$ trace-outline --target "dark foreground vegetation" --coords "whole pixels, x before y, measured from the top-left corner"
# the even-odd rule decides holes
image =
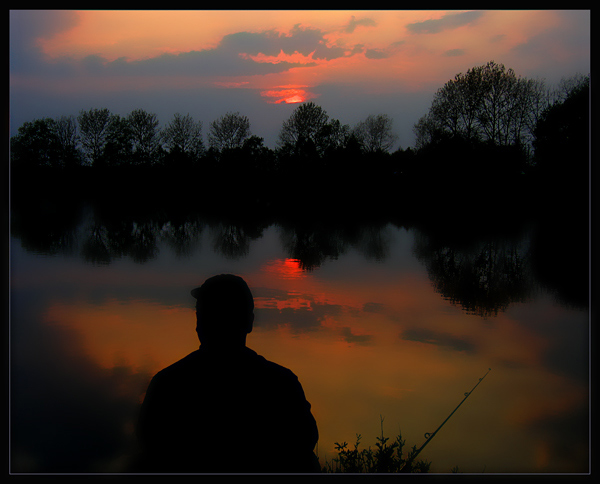
[[[432,212],[439,214],[449,207],[466,207],[471,213],[495,210],[521,212],[534,203],[562,205],[561,200],[578,201],[578,206],[587,207],[589,152],[589,77],[574,77],[562,83],[559,90],[547,90],[542,82],[519,78],[512,71],[492,62],[457,75],[435,94],[429,113],[415,124],[416,147],[389,152],[395,141],[391,119],[384,115],[371,116],[353,128],[332,118],[315,103],[302,103],[282,126],[276,149],[267,148],[260,137],[251,134],[248,117],[231,112],[210,124],[207,148],[202,139],[202,124],[178,113],[162,130],[155,115],[139,109],[122,118],[102,108],[83,111],[77,116],[38,119],[25,123],[11,140],[11,182],[13,205],[31,199],[85,201],[111,205],[185,206],[224,213],[288,214],[297,212],[314,216],[326,211],[354,217],[378,217],[401,212],[419,217]]]
[[[383,419],[381,416],[381,436],[377,436],[374,450],[371,446],[359,449],[362,437],[360,433],[356,435],[356,441],[350,449],[348,442],[334,443],[338,455],[330,461],[326,461],[322,468],[322,472],[333,473],[428,473],[432,462],[421,459],[417,459],[418,451],[415,444],[406,454],[404,450],[406,443],[400,432],[394,442],[389,442],[390,438],[384,436],[383,425]],[[453,471],[457,471],[456,467]]]

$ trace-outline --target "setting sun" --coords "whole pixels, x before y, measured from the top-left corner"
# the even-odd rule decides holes
[[[291,97],[285,99],[284,102],[288,104],[295,103],[300,103],[304,101],[305,100],[302,96],[298,95],[295,95]]]
[[[296,103],[300,103],[316,97],[316,95],[303,89],[295,88],[286,88],[282,89],[278,89],[262,91],[260,95],[271,99],[266,102],[276,104],[283,103],[287,104]]]

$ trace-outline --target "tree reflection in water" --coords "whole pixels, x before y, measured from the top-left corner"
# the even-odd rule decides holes
[[[532,280],[528,265],[528,255],[519,242],[502,240],[488,240],[464,247],[448,245],[420,234],[416,238],[414,252],[419,261],[424,263],[435,290],[452,303],[460,305],[466,312],[484,317],[495,316],[500,311],[504,311],[511,303],[524,302],[532,295]]]
[[[282,226],[281,242],[289,257],[300,260],[300,265],[304,270],[311,271],[319,267],[328,260],[336,260],[351,248],[355,249],[369,260],[383,261],[389,254],[391,240],[386,230],[387,223],[357,223],[351,224],[327,220],[318,222],[293,224],[285,221]]]
[[[465,229],[458,238],[450,231],[440,232],[440,228],[408,228],[401,222],[378,221],[366,222],[324,218],[320,220],[252,217],[227,218],[215,215],[209,217],[191,210],[154,210],[147,208],[102,207],[88,210],[57,206],[41,210],[12,208],[12,235],[18,238],[26,250],[46,254],[80,255],[84,261],[104,266],[119,258],[128,257],[140,265],[157,257],[162,247],[168,247],[179,257],[192,257],[200,249],[202,237],[207,227],[211,234],[211,250],[229,259],[239,259],[248,255],[251,244],[261,238],[268,227],[276,225],[280,233],[280,242],[289,259],[297,260],[300,270],[311,271],[353,249],[369,260],[386,261],[393,243],[388,227],[411,229],[415,234],[413,254],[426,268],[435,290],[445,298],[470,313],[485,317],[495,316],[513,303],[528,301],[536,287],[549,287],[558,298],[573,300],[573,278],[553,278],[550,285],[548,274],[565,255],[552,253],[545,237],[532,237],[519,231],[495,229],[485,236]],[[586,264],[583,256],[577,259],[583,270],[576,272],[585,275]],[[579,305],[585,308],[586,294],[578,298]],[[587,279],[583,278],[576,287],[583,290]],[[544,233],[551,229],[544,224]]]
[[[245,221],[230,221],[225,221],[219,222],[211,227],[213,232],[213,243],[212,247],[215,253],[219,253],[229,259],[239,259],[248,255],[251,242],[262,237],[264,228],[267,227],[261,223],[257,224],[249,223]]]

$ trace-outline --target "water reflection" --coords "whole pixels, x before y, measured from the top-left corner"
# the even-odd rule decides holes
[[[31,290],[12,291],[11,332],[11,374],[13,383],[11,387],[11,468],[13,472],[51,473],[56,472],[120,472],[133,444],[132,428],[140,397],[150,376],[148,372],[124,362],[105,366],[99,363],[84,341],[85,335],[75,326],[66,325],[64,320],[46,317],[45,311],[52,297],[42,291]]]
[[[556,294],[573,301],[573,283],[580,280],[581,266],[564,277],[540,277],[553,266],[583,265],[575,251],[580,239],[558,243],[556,225],[520,227],[506,235],[504,230],[455,232],[396,221],[367,224],[322,220],[291,222],[285,219],[213,217],[187,210],[131,210],[126,213],[64,207],[64,221],[58,208],[49,207],[15,213],[13,218],[11,343],[14,471],[81,471],[118,469],[132,437],[130,425],[149,375],[197,348],[189,337],[193,308],[186,298],[190,287],[218,272],[236,272],[246,277],[255,295],[256,321],[252,344],[259,352],[298,370],[323,432],[319,444],[320,458],[331,458],[334,441],[352,441],[358,431],[367,439],[379,434],[379,414],[385,415],[390,437],[400,427],[409,444],[421,444],[423,433],[439,425],[484,369],[494,367],[482,391],[472,397],[427,449],[435,472],[447,472],[456,464],[464,471],[511,472],[578,472],[587,470],[587,307],[582,297],[579,306],[559,304],[549,296]],[[64,439],[52,440],[59,426],[65,426]],[[57,393],[47,384],[55,379],[60,385]]]
[[[251,244],[262,238],[265,229],[275,224],[279,228],[280,242],[286,254],[285,262],[274,261],[269,269],[288,277],[301,275],[303,271],[312,271],[354,249],[368,260],[385,262],[392,247],[386,223],[342,223],[332,220],[300,221],[248,219],[212,219],[193,212],[177,211],[171,212],[127,211],[56,206],[51,205],[43,210],[13,211],[12,233],[19,238],[23,247],[36,253],[72,255],[79,254],[84,261],[104,266],[124,257],[141,264],[157,258],[162,246],[172,250],[179,257],[191,257],[200,250],[204,233],[209,230],[212,250],[228,259],[239,260],[248,255]],[[448,300],[463,307],[465,311],[484,317],[496,315],[513,303],[527,301],[538,285],[550,290],[563,302],[582,308],[587,308],[587,236],[584,223],[558,237],[556,225],[546,220],[527,232],[522,226],[506,237],[503,229],[483,235],[465,228],[460,229],[461,237],[456,237],[436,227],[419,227],[413,250],[416,257],[426,268],[435,290]]]
[[[275,259],[268,261],[263,270],[275,274],[280,277],[287,278],[293,278],[295,279],[305,277],[307,272],[303,263],[300,259],[288,258],[283,259]]]
[[[444,241],[420,233],[416,240],[414,251],[417,258],[424,263],[436,291],[453,303],[459,304],[466,312],[484,317],[496,316],[499,311],[504,311],[511,303],[527,301],[532,291],[533,281],[529,267],[528,247],[523,247],[521,240],[485,240],[465,245],[452,245]]]
[[[266,226],[265,224],[252,224],[240,219],[238,222],[233,221],[219,222],[211,227],[213,234],[213,250],[223,255],[229,259],[239,259],[247,256],[251,242],[262,237],[263,231]]]

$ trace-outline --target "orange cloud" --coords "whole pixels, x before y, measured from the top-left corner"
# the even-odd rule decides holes
[[[292,54],[286,54],[281,49],[277,56],[267,55],[260,53],[253,55],[244,53],[240,53],[239,56],[245,59],[251,59],[256,62],[261,63],[268,63],[277,64],[283,62],[302,64],[315,64],[315,60],[312,57],[315,52],[315,50],[308,55],[304,55],[296,51]]]

